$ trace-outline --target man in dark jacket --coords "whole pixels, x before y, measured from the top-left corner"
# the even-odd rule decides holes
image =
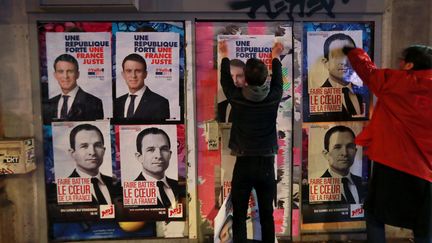
[[[354,142],[355,134],[350,127],[339,125],[331,128],[327,131],[324,137],[324,145],[323,156],[327,159],[329,168],[322,174],[321,178],[327,178],[331,177],[336,178],[340,178],[343,186],[341,192],[342,194],[340,203],[357,204],[363,203],[365,192],[365,187],[362,178],[350,172],[351,167],[354,163],[355,157],[357,150],[356,146]]]
[[[162,129],[154,127],[150,127],[143,130],[137,135],[136,144],[137,151],[135,155],[137,160],[142,166],[142,170],[135,181],[151,181],[156,182],[158,193],[157,191],[158,203],[155,207],[167,207],[165,208],[175,207],[178,200],[180,191],[178,181],[167,177],[165,173],[169,166],[172,153],[170,139],[167,133]]]
[[[91,124],[79,124],[70,131],[70,146],[69,153],[75,163],[76,167],[68,178],[91,178],[92,196],[92,204],[113,204],[113,199],[115,189],[112,177],[102,174],[99,169],[103,162],[104,155],[105,153],[104,138],[99,128]]]
[[[77,81],[80,75],[78,62],[74,57],[68,54],[62,54],[55,59],[54,64],[54,75],[61,89],[61,94],[58,95],[48,100],[44,107],[44,122],[49,123],[52,121],[90,121],[98,119],[103,119],[104,116],[103,111],[103,105],[101,100],[95,96],[86,92],[80,87],[78,86]]]
[[[273,201],[276,189],[274,167],[274,157],[278,150],[276,124],[277,113],[282,94],[282,77],[281,64],[278,58],[283,49],[283,44],[276,43],[272,50],[272,78],[270,83],[266,82],[268,70],[265,64],[260,60],[252,58],[247,61],[245,69],[245,75],[248,86],[241,88],[235,87],[230,71],[230,62],[227,56],[228,52],[226,43],[223,41],[219,43],[219,52],[222,56],[221,73],[221,85],[229,103],[232,107],[232,125],[229,146],[233,154],[237,156],[236,163],[234,168],[232,184],[233,222],[234,242],[246,242],[246,217],[249,199],[252,188],[256,189],[259,205],[259,211],[263,242],[274,242],[275,236],[273,213]]]
[[[169,100],[154,92],[145,84],[145,80],[147,77],[147,65],[145,59],[138,54],[132,53],[124,58],[122,65],[122,76],[128,87],[129,92],[117,98],[114,103],[114,118],[139,120],[147,122],[164,122],[165,120],[170,118],[169,104]]]

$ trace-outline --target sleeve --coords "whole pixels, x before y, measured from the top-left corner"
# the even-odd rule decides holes
[[[282,88],[283,84],[282,73],[282,65],[280,61],[277,59],[275,57],[272,61],[272,72],[271,85],[270,83],[271,89],[271,93],[277,95],[280,99],[282,96]]]
[[[368,55],[364,50],[359,48],[356,48],[348,52],[348,57],[351,64],[354,70],[358,75],[364,83],[374,94],[378,96],[383,87],[385,82],[385,78],[384,71],[377,68]]]
[[[236,88],[234,84],[234,82],[231,76],[230,69],[230,60],[227,58],[223,58],[221,63],[220,74],[220,82],[224,93],[228,100],[231,99],[232,95]]]

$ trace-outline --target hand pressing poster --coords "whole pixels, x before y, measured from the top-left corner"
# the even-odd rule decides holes
[[[311,29],[316,25],[308,24],[305,25],[304,40],[304,55],[305,60],[303,69],[305,74],[303,103],[304,111],[304,121],[308,122],[321,121],[344,121],[369,120],[369,92],[361,80],[352,68],[346,56],[342,51],[343,46],[356,47],[366,49],[370,48],[370,36],[367,32],[368,24],[358,24],[351,26],[348,24],[343,24],[339,29],[327,29],[325,23],[320,30]]]

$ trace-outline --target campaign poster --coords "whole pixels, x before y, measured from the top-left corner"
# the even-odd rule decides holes
[[[111,85],[112,81],[111,66],[111,32],[47,32],[45,38],[46,44],[46,56],[48,87],[48,101],[43,107],[44,121],[71,121],[96,120],[112,117],[112,90]],[[63,102],[67,104],[67,109],[63,106]],[[66,95],[67,99],[66,102],[64,98]]]
[[[115,210],[114,203],[118,195],[119,188],[113,175],[113,169],[111,153],[111,146],[110,125],[108,121],[97,121],[87,122],[53,122],[52,127],[52,140],[53,162],[51,170],[54,176],[47,183],[48,211],[50,218],[56,221],[95,220],[115,218]]]
[[[272,59],[271,52],[275,39],[275,35],[218,35],[218,48],[220,42],[224,41],[227,47],[228,55],[227,57],[230,59],[230,69],[235,87],[241,88],[247,85],[244,72],[244,68],[248,59],[255,58],[262,60],[266,65],[269,70],[271,70]],[[228,102],[219,81],[218,84],[218,94],[217,98],[218,106],[218,122],[231,122],[231,106]],[[219,70],[218,75],[220,75],[220,71],[221,58],[219,53],[218,58],[218,66]],[[218,78],[220,81],[220,76]]]
[[[115,127],[118,131],[119,141],[119,154],[121,173],[122,201],[121,209],[119,213],[119,217],[124,220],[130,221],[143,220],[180,220],[185,218],[185,193],[186,189],[184,176],[179,168],[179,159],[183,148],[178,146],[178,139],[182,139],[178,135],[177,125],[121,125]]]
[[[147,122],[162,123],[168,121],[180,121],[181,117],[179,85],[180,79],[180,37],[179,33],[171,32],[119,32],[116,33],[116,73],[115,118]],[[127,94],[133,94],[137,95],[133,113],[128,114],[129,105],[131,101]]]
[[[362,148],[358,146],[354,143],[355,136],[362,130],[364,124],[356,122],[347,122],[328,125],[323,125],[312,124],[307,130],[307,136],[303,139],[307,140],[307,163],[303,163],[302,194],[302,209],[303,223],[321,223],[332,222],[355,221],[364,220],[364,214],[363,205],[367,190],[367,159],[363,157]]]
[[[334,121],[360,121],[369,119],[370,94],[368,89],[352,68],[347,57],[342,51],[343,46],[359,47],[369,51],[372,43],[371,36],[371,24],[334,24],[324,23],[320,24],[316,23],[308,23],[304,25],[303,56],[304,89],[303,102],[303,118],[305,122]]]
[[[196,105],[198,148],[198,195],[201,220],[199,224],[204,236],[214,238],[216,227],[215,216],[224,212],[220,212],[224,197],[229,190],[230,176],[234,162],[233,157],[229,155],[230,151],[227,147],[228,141],[226,135],[221,135],[222,142],[210,150],[206,130],[207,124],[217,121],[221,134],[229,134],[230,129],[229,116],[229,107],[225,115],[217,113],[226,109],[221,109],[222,92],[218,92],[219,83],[218,36],[222,37],[235,44],[235,39],[247,41],[247,37],[256,37],[257,43],[268,38],[272,40],[265,47],[271,48],[276,40],[284,45],[284,51],[280,57],[282,65],[283,83],[283,96],[279,106],[277,121],[278,140],[279,148],[276,165],[279,179],[278,190],[283,187],[290,184],[291,176],[291,145],[293,93],[292,85],[293,81],[292,69],[293,61],[292,26],[284,22],[250,22],[198,21],[196,25],[195,33],[196,53]],[[291,193],[291,187],[287,186],[285,190],[278,191],[278,205],[274,213],[276,233],[280,236],[286,236],[290,234],[291,210],[291,203],[286,203]],[[239,49],[254,45],[254,40],[249,43],[240,43]],[[241,55],[246,59],[246,53],[237,55]]]

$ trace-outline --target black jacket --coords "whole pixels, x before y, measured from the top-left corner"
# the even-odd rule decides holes
[[[365,198],[366,192],[366,182],[363,181],[362,178],[351,173],[351,178],[357,190],[360,203],[363,203]],[[327,178],[332,177],[330,173],[327,169],[323,175],[322,174],[321,178]],[[340,203],[347,203],[347,202],[346,198],[342,195],[342,201],[341,199]]]
[[[179,201],[179,195],[180,191],[178,181],[175,180],[170,178],[166,177],[167,182],[173,192],[174,195],[177,202]],[[143,176],[142,171],[134,181],[146,181],[145,177]],[[163,204],[158,198],[158,204],[153,207],[160,207],[164,205]],[[151,207],[153,206],[144,206],[147,207]]]
[[[236,156],[264,156],[277,154],[278,146],[277,142],[276,119],[279,105],[282,95],[282,74],[280,61],[277,59],[272,59],[272,77],[270,85],[270,90],[267,96],[264,100],[257,102],[252,101],[245,98],[242,93],[242,88],[236,88],[230,73],[230,64],[228,58],[223,58],[221,66],[221,77],[220,82],[228,101],[232,107],[231,113],[232,119],[232,123],[229,147]]]
[[[366,88],[353,85],[352,87],[354,92],[357,98],[360,108],[361,114],[364,114],[364,116],[353,116],[353,114],[350,114],[348,110],[342,105],[342,111],[338,112],[324,112],[319,114],[309,115],[308,121],[315,121],[319,122],[324,121],[340,121],[363,120],[368,120],[368,111],[366,106],[366,102],[369,98],[368,91]],[[327,79],[321,87],[332,87],[330,81]]]
[[[162,122],[170,118],[169,103],[167,99],[153,92],[147,87],[136,109],[132,119],[155,122]],[[124,114],[125,105],[128,94],[125,94],[115,100],[114,113],[114,118],[125,119]]]
[[[111,202],[114,203],[114,198],[116,193],[118,193],[118,185],[114,184],[113,182],[113,178],[105,175],[104,176],[101,172],[101,178],[104,183],[106,186],[109,192],[109,194],[111,198]],[[70,178],[76,178],[80,177],[75,168],[74,170],[69,177]],[[97,200],[93,195],[92,198],[92,204],[98,204]]]
[[[67,115],[66,121],[91,121],[99,119],[103,119],[104,115],[102,101],[97,97],[86,92],[79,88],[76,95],[71,107]],[[44,112],[44,123],[49,123],[56,120],[60,121],[62,120],[57,118],[58,108],[58,103],[61,97],[61,94],[48,100],[48,102],[43,108]]]

